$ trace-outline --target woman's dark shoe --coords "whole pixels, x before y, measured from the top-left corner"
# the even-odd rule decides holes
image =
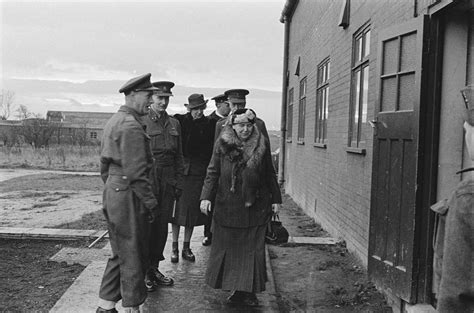
[[[183,249],[182,251],[182,255],[183,259],[193,262],[195,261],[195,257],[191,250],[192,249]]]
[[[179,250],[172,250],[172,253],[171,258],[170,258],[172,263],[177,263],[179,260]]]
[[[232,305],[242,305],[242,302],[244,298],[244,293],[240,291],[233,291],[229,297],[227,299],[227,304]]]

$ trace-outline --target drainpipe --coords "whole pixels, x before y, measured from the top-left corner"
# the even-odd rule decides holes
[[[288,75],[288,65],[289,43],[290,17],[298,1],[292,0],[287,0],[285,6],[281,15],[280,22],[285,24],[284,39],[283,71],[282,92],[281,113],[280,146],[279,158],[278,167],[278,181],[281,187],[285,186],[284,185],[285,177],[285,163],[286,141],[287,107],[287,97]]]

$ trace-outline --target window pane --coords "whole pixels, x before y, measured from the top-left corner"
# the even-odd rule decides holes
[[[401,37],[401,57],[400,55],[401,62],[401,66],[400,71],[410,71],[415,69],[416,65],[416,32],[408,35]]]
[[[383,49],[383,73],[384,75],[398,72],[398,39],[394,39],[389,41],[384,42]]]
[[[325,93],[324,108],[324,116],[323,125],[322,138],[325,139],[327,138],[327,128],[328,112],[329,100],[328,102],[329,96],[329,87],[325,89]]]
[[[397,79],[396,77],[392,77],[390,78],[383,78],[381,81],[382,85],[381,94],[381,106],[380,110],[383,111],[395,111],[396,109],[397,86]]]
[[[327,73],[326,81],[329,80],[330,76],[330,62],[328,62],[327,64],[327,68],[326,75]]]
[[[362,108],[361,107],[362,117],[361,122],[366,124],[367,120],[367,112],[368,100],[369,72],[369,66],[366,66],[363,70],[363,85],[362,98],[361,102]]]
[[[400,80],[399,105],[399,110],[413,110],[415,98],[416,91],[415,84],[415,74],[404,75],[400,76]]]
[[[351,139],[351,146],[357,146],[357,135],[359,117],[359,113],[360,91],[360,87],[361,71],[359,70],[355,72],[354,87],[354,92],[352,116]]]
[[[369,29],[365,35],[365,46],[364,50],[365,52],[364,56],[368,56],[370,53],[370,33],[371,33]]]
[[[362,60],[362,37],[359,37],[356,41],[356,60],[357,62]]]

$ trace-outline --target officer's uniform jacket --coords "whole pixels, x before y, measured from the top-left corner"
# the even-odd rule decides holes
[[[140,122],[140,118],[134,110],[125,106],[121,106],[119,110],[107,123],[104,129],[104,133],[101,145],[101,174],[102,180],[106,183],[110,181],[115,183],[116,178],[109,177],[115,175],[120,176],[120,186],[116,186],[116,192],[123,188],[130,188],[139,199],[141,203],[146,209],[151,210],[157,206],[157,201],[152,191],[148,175],[153,163],[152,156],[149,145],[151,140],[144,130],[144,125]]]
[[[174,199],[174,188],[183,190],[183,176],[184,168],[182,146],[181,127],[178,120],[170,116],[164,111],[161,117],[151,109],[149,115],[145,116],[143,120],[146,126],[146,133],[150,136],[151,144],[151,149],[154,160],[154,164],[151,178],[153,182],[154,190],[155,194],[160,202],[160,212],[169,211],[172,207]]]

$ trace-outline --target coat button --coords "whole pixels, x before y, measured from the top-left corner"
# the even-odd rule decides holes
[[[122,176],[122,179],[126,180],[127,178],[127,176]]]
[[[120,189],[118,188],[114,189],[117,191],[120,191]]]

